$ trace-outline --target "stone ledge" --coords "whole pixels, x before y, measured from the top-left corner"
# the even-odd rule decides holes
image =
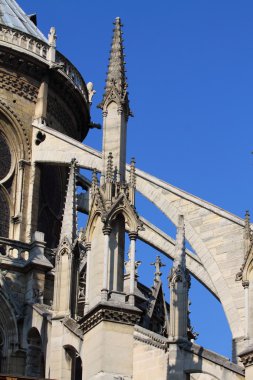
[[[141,342],[149,345],[163,350],[166,351],[167,349],[168,340],[160,335],[142,327],[136,325],[135,328],[134,335],[134,339]]]
[[[141,316],[141,311],[135,307],[132,307],[128,305],[122,305],[122,304],[118,306],[110,304],[110,302],[105,302],[99,304],[88,312],[79,322],[82,330],[84,334],[90,330],[98,324],[103,321],[118,323],[129,325],[133,325],[137,324],[140,320]]]
[[[228,358],[218,354],[218,353],[208,350],[196,344],[191,344],[188,346],[182,348],[186,351],[187,351],[191,352],[203,358],[221,366],[229,370],[244,376],[244,369],[243,367],[231,362]]]

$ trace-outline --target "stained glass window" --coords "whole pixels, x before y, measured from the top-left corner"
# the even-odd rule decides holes
[[[4,179],[6,177],[10,170],[11,166],[11,153],[8,145],[6,139],[5,141],[4,135],[0,133],[0,180]]]

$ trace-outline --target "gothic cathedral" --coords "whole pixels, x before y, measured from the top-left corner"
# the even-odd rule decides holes
[[[90,128],[96,127],[89,116],[94,91],[92,82],[86,83],[74,65],[56,49],[56,31],[52,26],[47,38],[37,29],[35,16],[27,16],[15,0],[0,0],[0,379],[111,380],[253,380],[253,235],[248,213],[244,220],[137,169],[134,158],[128,165],[126,161],[127,122],[131,115],[123,51],[122,26],[120,18],[115,19],[105,90],[99,107],[103,118],[103,144],[102,153],[82,144]],[[233,361],[196,344],[196,335],[190,323],[188,294],[192,274],[221,302],[232,333]],[[172,238],[138,213],[135,197],[136,190],[159,208],[177,228],[176,240]],[[140,263],[136,254],[137,238],[161,252],[161,256],[155,256],[153,285],[149,288],[138,280],[138,267]],[[166,274],[162,260],[163,255],[174,260],[171,272]],[[85,225],[77,225],[77,212],[85,215]],[[164,289],[169,286],[170,301],[165,299]],[[192,245],[194,254],[184,246],[186,240]],[[85,175],[84,169],[90,172],[90,177]]]

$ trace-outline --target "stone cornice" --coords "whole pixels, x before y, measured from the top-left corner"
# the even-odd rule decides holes
[[[240,357],[242,362],[245,367],[252,366],[253,364],[253,345],[251,344],[244,350],[240,353],[239,352],[239,357]]]
[[[167,339],[151,331],[139,326],[135,326],[134,336],[134,340],[136,340],[154,347],[167,351]]]
[[[79,322],[82,330],[84,334],[90,330],[98,324],[103,321],[118,323],[129,325],[133,325],[137,324],[140,320],[141,316],[141,311],[134,307],[116,307],[112,305],[108,302],[109,303],[102,303],[98,305],[93,309],[86,314]]]

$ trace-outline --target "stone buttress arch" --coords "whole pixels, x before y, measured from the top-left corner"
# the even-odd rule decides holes
[[[213,283],[226,315],[234,338],[245,336],[242,327],[245,313],[244,302],[244,294],[241,285],[235,282],[235,276],[243,260],[243,236],[244,222],[239,218],[222,209],[172,186],[136,168],[136,189],[156,206],[176,225],[178,214],[185,214],[186,237],[198,256]],[[95,169],[101,172],[102,166],[101,153],[84,145],[78,143],[58,133],[48,129],[47,138],[44,143],[39,145],[34,152],[34,160],[41,162],[55,162],[64,163],[69,162],[74,157],[78,158],[79,166],[90,170]],[[205,226],[201,226],[202,219]],[[54,149],[58,145],[60,149]],[[35,128],[34,133],[39,129]]]

